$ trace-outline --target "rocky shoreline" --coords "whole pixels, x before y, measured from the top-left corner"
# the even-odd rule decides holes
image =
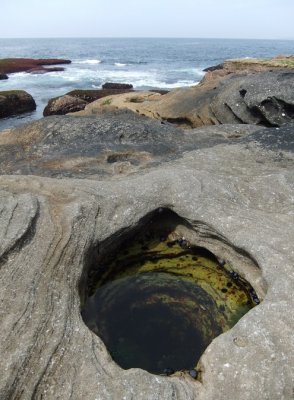
[[[294,275],[293,270],[294,202],[294,71],[288,64],[286,68],[268,66],[263,70],[224,72],[227,67],[210,70],[199,85],[166,93],[138,92],[130,88],[112,88],[67,94],[55,101],[56,109],[68,111],[73,100],[83,110],[67,115],[53,115],[0,133],[0,204],[1,330],[0,351],[3,366],[0,376],[0,399],[54,399],[197,400],[292,400],[294,368]],[[235,281],[248,282],[253,289],[256,305],[231,328],[212,340],[193,369],[175,371],[168,365],[164,366],[167,373],[154,375],[140,368],[123,369],[114,361],[100,337],[84,324],[81,311],[98,272],[108,273],[102,261],[105,254],[114,267],[117,251],[128,240],[146,232],[148,221],[160,221],[163,214],[172,221],[178,252],[194,246],[214,255],[214,264],[220,269],[229,265],[230,286],[221,287],[224,298]],[[120,94],[113,93],[99,99],[104,90],[131,90]],[[207,304],[200,312],[213,323]],[[151,250],[144,245],[145,256]],[[176,332],[181,333],[181,326],[175,326]],[[125,253],[134,261],[133,254]]]

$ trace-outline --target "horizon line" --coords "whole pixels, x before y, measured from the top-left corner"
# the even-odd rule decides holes
[[[50,36],[40,36],[38,37],[0,37],[0,40],[21,39],[181,39],[185,40],[189,39],[196,40],[194,39],[201,40],[253,40],[286,41],[294,41],[294,38],[255,38],[249,37],[197,37],[191,36],[187,37],[165,36]]]

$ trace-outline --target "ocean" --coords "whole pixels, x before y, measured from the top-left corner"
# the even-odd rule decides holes
[[[204,75],[203,69],[231,58],[256,57],[269,58],[280,54],[289,55],[294,53],[294,40],[263,40],[223,39],[131,38],[73,38],[63,39],[0,39],[0,59],[16,57],[37,58],[66,58],[73,62],[69,65],[65,65],[65,71],[42,74],[14,73],[10,75],[8,80],[0,80],[0,90],[22,89],[30,93],[38,104],[35,112],[16,117],[0,120],[0,130],[19,125],[42,117],[43,110],[50,98],[60,96],[73,89],[99,89],[104,82],[132,83],[136,90],[149,90],[157,88],[166,89],[194,85],[198,83]]]

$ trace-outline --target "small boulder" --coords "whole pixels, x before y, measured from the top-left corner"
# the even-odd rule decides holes
[[[125,89],[132,89],[133,87],[133,85],[132,84],[120,83],[116,83],[108,82],[102,85],[103,90],[104,89],[120,89],[118,90]]]
[[[8,79],[8,76],[5,74],[0,73],[0,80],[4,80]]]
[[[0,91],[0,118],[3,118],[28,112],[36,110],[36,104],[32,96],[26,92],[22,90],[14,90],[12,91]]]
[[[49,101],[43,112],[44,117],[45,116],[56,115],[64,115],[70,112],[74,112],[83,110],[85,107],[87,103],[85,100],[75,97],[69,95],[65,95],[49,100]]]

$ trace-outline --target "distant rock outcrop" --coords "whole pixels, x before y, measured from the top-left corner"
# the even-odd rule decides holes
[[[121,89],[119,90],[126,89],[132,89],[133,87],[133,85],[132,84],[120,83],[107,82],[101,86],[103,87],[101,88],[106,89]]]
[[[218,80],[229,75],[236,74],[249,74],[261,72],[265,71],[284,70],[294,69],[294,56],[278,56],[271,59],[266,59],[246,58],[227,60],[220,64],[206,68],[202,71],[209,72],[204,76],[203,81],[208,80],[212,81],[214,80]]]
[[[26,92],[21,90],[15,90],[11,91],[0,91],[0,118],[2,118],[20,114],[27,112],[34,111],[36,108],[36,104],[32,96]]]
[[[0,59],[0,73],[5,74],[28,71],[26,72],[32,72],[36,73],[36,71],[44,72],[51,72],[57,70],[54,68],[46,68],[43,66],[47,66],[59,64],[70,64],[71,62],[70,60],[62,59],[40,59],[18,58],[8,58],[6,59]],[[57,67],[59,71],[65,70],[61,67]]]

